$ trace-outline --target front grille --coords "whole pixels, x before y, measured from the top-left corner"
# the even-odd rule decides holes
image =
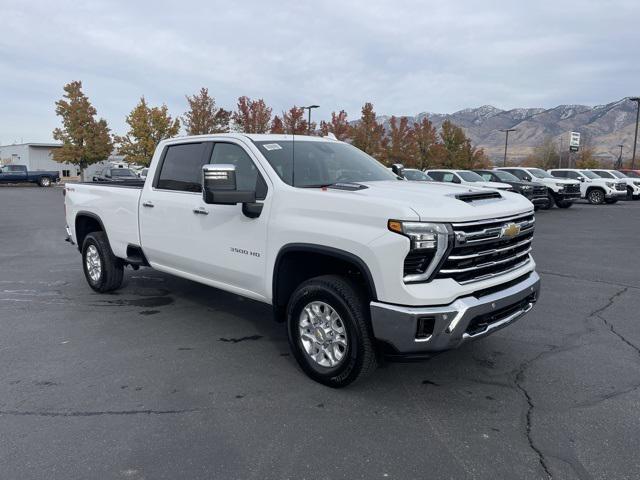
[[[536,197],[543,196],[547,196],[547,187],[543,186],[535,186],[533,189],[533,195]]]
[[[436,278],[451,278],[462,284],[478,281],[500,275],[529,263],[535,220],[533,212],[520,215],[484,221],[453,224],[455,244],[449,255],[437,273]],[[509,228],[513,224],[517,225],[521,231],[511,237],[507,235]]]
[[[570,193],[580,193],[580,186],[577,184],[567,184],[569,185],[565,185],[565,192]]]
[[[618,191],[626,191],[626,184],[622,183],[616,183],[615,188]]]

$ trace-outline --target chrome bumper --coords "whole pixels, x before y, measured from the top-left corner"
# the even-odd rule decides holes
[[[535,270],[522,282],[486,296],[469,296],[458,299],[449,305],[433,307],[416,307],[392,305],[379,302],[371,302],[370,306],[373,331],[376,338],[389,344],[397,354],[426,354],[430,352],[437,352],[455,348],[467,341],[483,337],[514,322],[532,309],[539,296],[540,278]],[[426,319],[433,322],[433,332],[423,338],[417,338],[419,319]]]

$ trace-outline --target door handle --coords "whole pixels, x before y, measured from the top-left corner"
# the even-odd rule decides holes
[[[208,210],[204,209],[205,208],[201,207],[197,209],[193,209],[193,213],[196,214],[207,215],[209,214]]]
[[[153,203],[149,201],[146,201],[141,204],[145,207],[152,208],[154,207],[154,205]]]

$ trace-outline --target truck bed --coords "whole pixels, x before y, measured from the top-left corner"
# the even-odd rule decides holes
[[[122,258],[127,258],[127,246],[132,245],[140,245],[140,241],[138,225],[138,206],[144,182],[134,185],[128,185],[124,182],[112,183],[88,183],[68,184],[66,188],[66,216],[67,224],[73,233],[73,238],[77,239],[75,228],[76,215],[84,213],[99,218],[108,233],[109,242],[115,255]]]

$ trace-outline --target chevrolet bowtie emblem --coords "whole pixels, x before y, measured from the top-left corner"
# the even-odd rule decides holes
[[[514,223],[510,223],[503,226],[501,232],[501,237],[506,238],[512,238],[516,236],[520,233],[520,226]]]

